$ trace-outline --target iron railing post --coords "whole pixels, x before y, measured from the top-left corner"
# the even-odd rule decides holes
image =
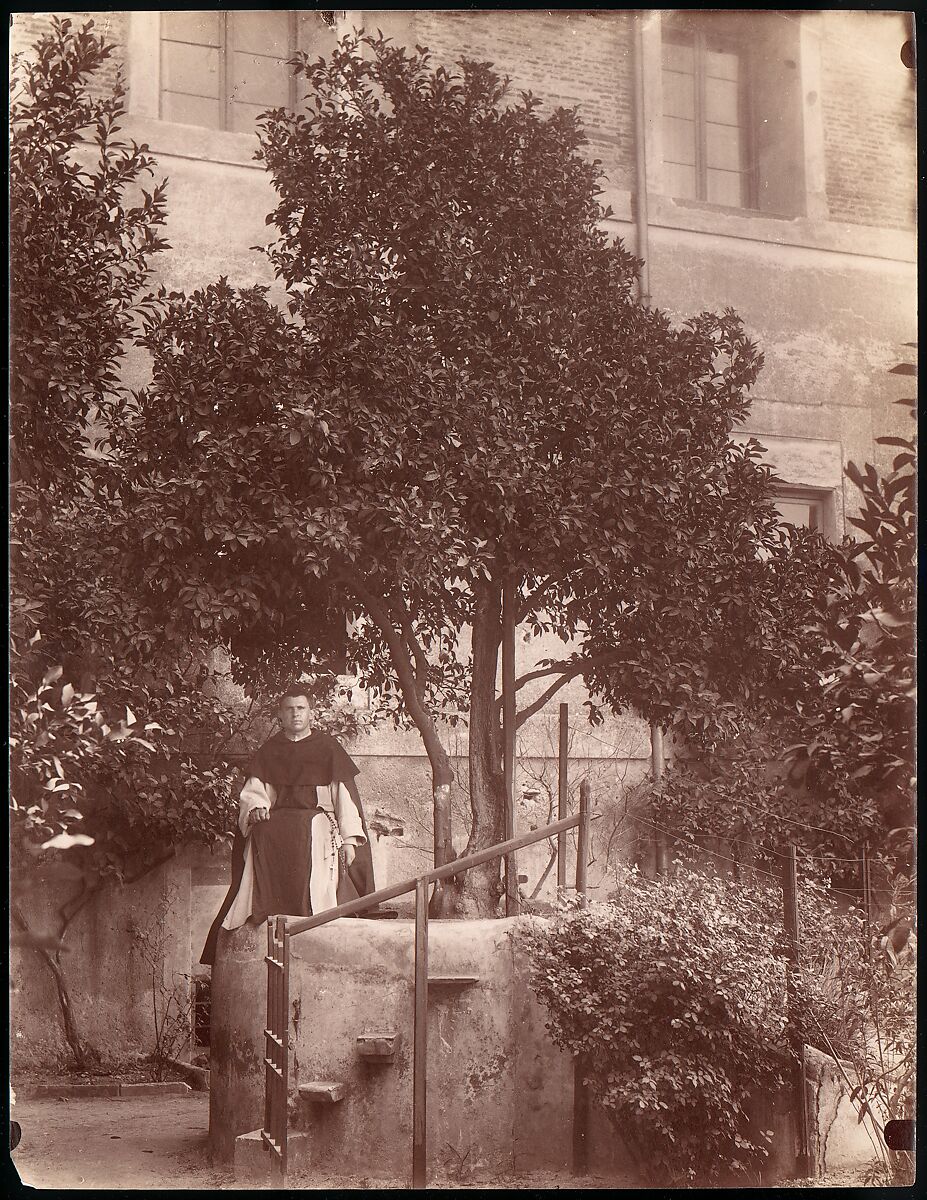
[[[504,837],[507,842],[514,838],[515,708],[515,580],[510,575],[503,584],[502,597],[502,671],[503,765],[505,798],[504,817]],[[519,907],[517,864],[513,853],[508,853],[504,860],[505,902],[507,916],[517,915]]]
[[[783,867],[783,895],[784,923],[788,946],[787,981],[787,999],[791,1046],[794,1058],[793,1071],[793,1102],[797,1124],[798,1144],[795,1168],[797,1178],[807,1178],[812,1169],[807,1099],[807,1073],[803,1039],[796,1023],[795,975],[799,965],[800,937],[799,929],[797,855],[796,847],[791,845]]]
[[[568,801],[568,719],[569,707],[567,703],[561,703],[559,709],[558,797],[558,820],[562,821],[567,817]],[[566,830],[557,835],[557,885],[558,897],[564,893],[567,883],[567,841]]]
[[[276,998],[276,972],[274,950],[274,932],[273,917],[267,919],[267,950],[266,959],[267,983],[265,1034],[265,1088],[264,1131],[272,1140],[273,1134],[273,1104],[275,1099],[273,1050],[271,1038],[273,1027]],[[268,1141],[262,1139],[264,1151],[269,1149]]]
[[[588,1172],[588,1141],[589,1101],[588,1090],[584,1080],[585,1068],[585,1057],[581,1054],[574,1058],[573,1069],[573,1174],[584,1175]],[[589,851],[590,817],[590,784],[585,778],[580,784],[580,806],[577,845],[576,876],[576,894],[579,905],[585,908],[587,901],[587,874]]]
[[[655,723],[651,723],[651,772],[654,784],[659,785],[663,779],[665,764],[663,733],[662,728]],[[667,867],[667,845],[665,836],[661,831],[654,829],[654,856],[655,874],[660,875],[666,873]]]
[[[576,891],[580,904],[584,906],[586,902],[587,876],[589,849],[590,821],[590,783],[584,779],[580,786],[580,807],[577,844],[576,879]]]
[[[428,928],[427,885],[421,880],[416,882],[415,921],[413,1091],[412,1187],[415,1191],[427,1188],[427,1084]]]
[[[277,935],[281,957],[281,976],[279,1021],[278,1025],[281,1048],[280,1060],[281,1072],[279,1083],[279,1142],[281,1149],[281,1173],[285,1179],[288,1168],[288,1116],[290,1047],[289,1042],[289,936],[286,917],[277,917]]]

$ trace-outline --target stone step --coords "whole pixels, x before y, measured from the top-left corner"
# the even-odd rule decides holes
[[[437,974],[428,976],[429,992],[433,989],[444,990],[462,989],[480,983],[480,977],[475,975],[462,975]]]
[[[298,1085],[299,1098],[306,1103],[319,1104],[334,1104],[343,1100],[347,1092],[347,1086],[344,1082],[328,1081],[311,1081]]]
[[[258,1129],[236,1137],[234,1151],[234,1172],[236,1183],[268,1184],[280,1180],[279,1159],[264,1143],[262,1129]],[[310,1161],[310,1135],[305,1132],[289,1130],[287,1140],[288,1171],[308,1168]]]

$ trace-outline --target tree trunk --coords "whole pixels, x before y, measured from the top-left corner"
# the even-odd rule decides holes
[[[495,701],[499,647],[501,642],[501,586],[493,581],[478,592],[474,614],[472,638],[472,677],[469,722],[469,775],[472,828],[465,854],[472,854],[502,841],[504,837],[504,785],[501,767],[501,735]],[[496,916],[502,892],[500,859],[468,871],[458,880],[452,905],[454,915],[473,917]]]
[[[17,905],[12,906],[12,915],[15,923],[25,936],[25,943],[39,955],[48,967],[54,979],[63,1032],[73,1057],[74,1063],[78,1070],[85,1070],[90,1064],[93,1056],[85,1046],[76,1025],[67,982],[61,964],[59,951],[51,952],[42,945],[40,937],[31,930]]]

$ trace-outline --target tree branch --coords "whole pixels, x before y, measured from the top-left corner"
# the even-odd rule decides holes
[[[516,622],[521,623],[530,612],[536,609],[538,600],[553,584],[563,581],[568,577],[564,575],[558,576],[551,575],[532,592],[526,595],[516,612]]]
[[[410,648],[396,630],[388,604],[360,579],[345,573],[338,580],[353,592],[364,605],[368,614],[381,631],[386,641],[408,711],[419,730],[432,767],[435,785],[450,784],[454,778],[446,750],[440,740],[434,720],[418,691],[415,671]]]
[[[414,632],[408,607],[400,591],[398,599],[399,603],[393,603],[389,606],[395,613],[407,646],[415,662],[415,669],[416,689],[419,700],[424,704],[429,663],[426,656]]]
[[[562,677],[548,687],[543,693],[520,712],[516,714],[516,720],[515,725],[516,729],[521,728],[529,718],[542,709],[549,700],[575,677],[583,673],[583,668],[578,668],[569,672],[563,673]]]
[[[516,692],[535,680],[559,674],[559,679],[516,717],[516,728],[520,728],[528,718],[538,711],[567,683],[596,666],[603,665],[618,659],[616,652],[594,656],[588,659],[576,659],[554,663],[527,673],[515,681]],[[497,717],[501,716],[502,699],[498,696],[495,701],[495,712]]]
[[[78,914],[83,910],[93,897],[97,895],[104,887],[106,883],[105,877],[98,875],[94,884],[88,887],[85,880],[85,888],[72,903],[72,908],[66,904],[59,907],[59,913],[62,919],[62,937]],[[123,884],[134,884],[168,861],[176,855],[176,847],[172,845],[168,850],[147,863],[133,875],[128,876],[123,879]]]

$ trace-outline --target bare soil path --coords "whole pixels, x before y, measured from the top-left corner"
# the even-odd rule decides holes
[[[230,1167],[211,1165],[208,1150],[208,1094],[199,1093],[153,1097],[20,1100],[11,1112],[22,1128],[22,1140],[10,1158],[24,1185],[41,1190],[235,1190],[236,1186]],[[462,1180],[434,1184],[435,1189],[472,1190],[609,1190],[635,1187],[631,1179],[576,1178],[550,1173],[539,1173],[478,1183]],[[288,1181],[291,1190],[407,1190],[408,1182],[369,1179],[360,1175],[350,1180],[313,1172],[311,1176],[295,1176]],[[859,1186],[862,1172],[845,1171],[823,1180],[791,1181],[791,1187]]]
[[[36,1188],[174,1190],[180,1188],[215,1190],[234,1186],[231,1171],[211,1168],[207,1154],[208,1095],[193,1093],[185,1096],[141,1097],[129,1099],[101,1098],[21,1100],[13,1107],[12,1116],[22,1127],[22,1139],[11,1158],[24,1184]]]

